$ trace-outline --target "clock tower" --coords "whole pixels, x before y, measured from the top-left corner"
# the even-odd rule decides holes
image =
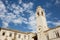
[[[43,32],[49,29],[47,25],[45,14],[44,10],[39,6],[38,5],[36,12],[36,16],[37,28],[37,32],[38,40],[40,40],[40,39],[43,40],[44,35]],[[41,39],[41,38],[42,38],[43,39]]]

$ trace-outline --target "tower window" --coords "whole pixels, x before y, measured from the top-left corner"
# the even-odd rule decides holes
[[[12,34],[11,32],[9,36],[10,36],[11,38]]]
[[[49,40],[49,36],[47,34],[47,40]]]
[[[56,36],[59,37],[60,37],[58,32],[56,32]]]
[[[37,12],[38,17],[39,16],[39,12]]]
[[[43,16],[43,12],[41,12],[42,17]]]
[[[3,32],[2,34],[4,37],[5,33],[5,32]]]
[[[24,35],[24,38],[26,38],[26,35]]]
[[[19,39],[21,35],[19,35],[18,37]]]

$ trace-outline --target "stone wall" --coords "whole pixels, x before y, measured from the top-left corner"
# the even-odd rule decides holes
[[[35,36],[35,34],[34,33],[22,32],[17,31],[13,30],[15,31],[12,30],[1,28],[0,33],[0,40],[34,40],[33,36]]]
[[[60,39],[60,27],[56,27],[58,28],[51,29],[45,32],[46,36],[47,39],[50,40],[56,40]],[[48,36],[48,37],[47,38],[47,36]]]

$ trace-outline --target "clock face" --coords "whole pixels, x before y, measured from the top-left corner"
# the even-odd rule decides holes
[[[37,29],[40,30],[42,28]]]
[[[38,29],[39,33],[41,30],[41,26],[39,24]]]

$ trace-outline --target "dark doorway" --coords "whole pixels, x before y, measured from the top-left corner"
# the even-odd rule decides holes
[[[35,40],[37,40],[37,35],[32,38]]]

